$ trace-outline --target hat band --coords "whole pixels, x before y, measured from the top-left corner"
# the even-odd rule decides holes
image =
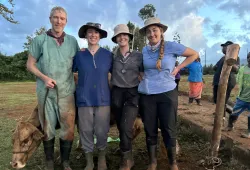
[[[95,23],[89,22],[87,23],[86,24],[86,25],[93,26],[98,28],[101,29],[101,24],[99,23]]]

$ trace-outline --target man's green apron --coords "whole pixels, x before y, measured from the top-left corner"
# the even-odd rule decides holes
[[[61,130],[60,134],[60,138],[65,140],[69,140],[72,135],[68,134],[73,130],[75,130],[71,128],[74,127],[75,112],[74,95],[75,87],[72,69],[73,58],[75,54],[79,49],[76,39],[72,36],[65,34],[64,41],[61,46],[58,46],[55,39],[45,34],[36,37],[33,41],[29,49],[30,54],[37,60],[37,67],[42,73],[55,80],[58,88],[49,89],[46,97],[46,93],[47,89],[43,80],[37,78],[37,85],[36,89],[38,100],[38,105],[39,117],[45,136],[45,140],[49,140],[55,137],[55,128],[57,121],[60,123]]]

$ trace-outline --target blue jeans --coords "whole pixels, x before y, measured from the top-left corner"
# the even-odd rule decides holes
[[[232,116],[237,117],[242,113],[247,110],[249,113],[250,109],[250,102],[246,102],[241,100],[238,98],[237,98],[235,106],[234,105]],[[250,116],[249,114],[248,118]]]

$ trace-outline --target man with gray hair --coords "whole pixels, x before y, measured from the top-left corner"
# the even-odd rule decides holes
[[[67,12],[61,7],[54,7],[51,11],[49,18],[52,28],[44,34],[35,37],[29,49],[29,54],[27,62],[27,69],[37,77],[37,85],[36,90],[38,101],[38,106],[39,118],[44,135],[44,140],[43,142],[46,159],[46,169],[50,170],[54,170],[54,144],[56,132],[56,125],[59,124],[60,128],[60,147],[62,166],[64,170],[71,170],[69,163],[69,157],[74,137],[75,110],[74,95],[75,87],[72,69],[72,65],[73,57],[79,49],[77,41],[74,37],[65,33],[64,28],[67,23]]]

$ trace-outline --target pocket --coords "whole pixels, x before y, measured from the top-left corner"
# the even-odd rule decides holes
[[[111,94],[111,100],[112,106],[119,108],[122,107],[123,103],[122,105],[123,98],[122,94],[119,89],[120,88],[114,87],[113,88]]]

